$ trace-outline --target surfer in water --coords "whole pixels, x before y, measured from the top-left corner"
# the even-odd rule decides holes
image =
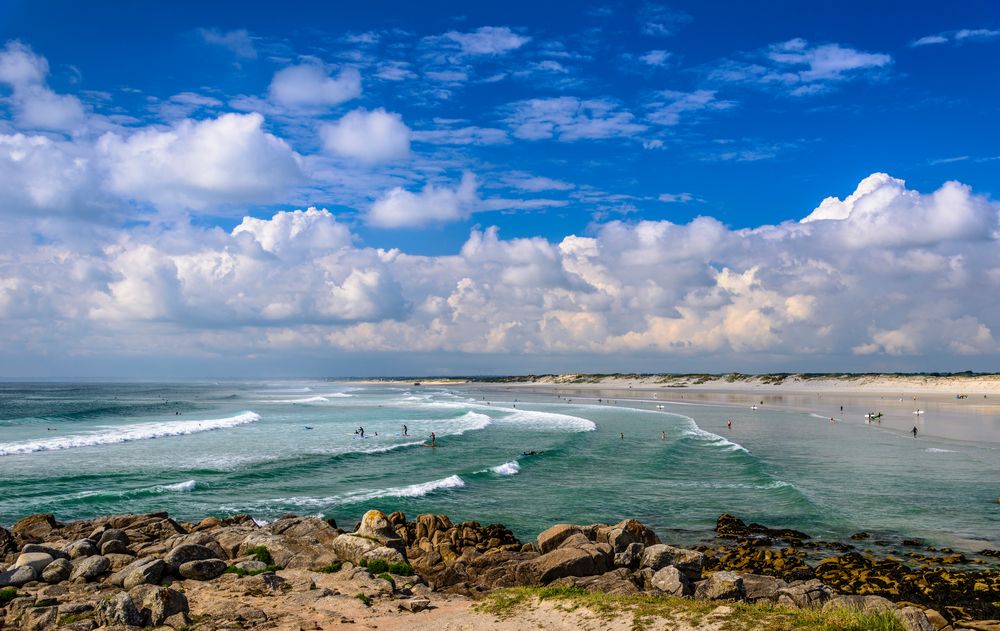
[[[731,430],[732,426],[732,420],[730,417],[727,422],[727,428]]]
[[[620,434],[620,439],[622,440],[624,439],[624,435],[622,431]]]
[[[358,433],[361,439],[365,437],[365,431],[363,427],[359,427],[358,429]]]
[[[665,431],[661,431],[661,441],[665,441],[666,440],[666,436]]]
[[[914,426],[911,431],[914,438],[916,438],[918,433],[918,430],[916,426]]]
[[[433,432],[431,432],[431,437],[430,446],[432,447],[436,447],[436,434]]]
[[[408,436],[408,429],[406,425],[404,424],[402,428],[403,430],[403,436]]]

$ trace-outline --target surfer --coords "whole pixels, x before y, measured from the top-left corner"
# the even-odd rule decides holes
[[[436,447],[436,434],[433,432],[431,432],[431,439],[430,446],[432,447]]]
[[[661,431],[661,441],[665,441],[666,440],[665,431]]]
[[[408,429],[406,425],[404,423],[403,428],[403,436],[408,436]]]
[[[914,426],[911,431],[914,438],[916,438],[918,433],[918,430],[916,426]]]
[[[365,431],[363,427],[359,427],[358,429],[358,433],[361,438],[364,438],[365,436]]]
[[[620,432],[620,439],[622,440],[624,439],[624,435],[623,432]]]
[[[731,430],[732,426],[732,420],[730,417],[727,422],[727,428]]]

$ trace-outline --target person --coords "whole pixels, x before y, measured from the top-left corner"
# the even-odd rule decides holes
[[[408,436],[408,430],[407,425],[404,424],[403,427],[403,434],[404,436]]]
[[[841,404],[840,409],[841,414],[843,411],[843,407]]]
[[[365,436],[365,432],[363,427],[359,427],[358,432],[361,438],[364,438]]]
[[[661,431],[661,441],[665,441],[665,431]]]
[[[917,434],[918,434],[918,430],[916,426],[914,426],[911,431],[914,438],[916,438]]]
[[[430,444],[432,447],[436,447],[436,434],[433,432],[431,432],[431,440]]]
[[[730,429],[732,428],[732,420],[730,417],[727,422],[727,428]]]
[[[620,439],[623,440],[624,438],[623,432],[620,432]]]

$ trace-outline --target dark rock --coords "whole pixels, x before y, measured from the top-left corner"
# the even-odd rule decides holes
[[[106,556],[112,554],[128,554],[131,552],[123,541],[116,539],[111,539],[100,544],[100,548],[101,554]]]
[[[727,571],[715,572],[705,580],[698,582],[695,592],[695,598],[702,600],[740,600],[744,598],[745,592],[742,578],[738,573]]]
[[[33,568],[25,566],[15,567],[0,573],[0,588],[9,586],[20,587],[29,582],[36,580],[37,576]]]
[[[211,549],[205,546],[194,544],[185,544],[174,547],[163,559],[172,572],[178,572],[180,566],[187,562],[201,560],[217,558],[217,553]]]
[[[147,619],[140,611],[127,592],[120,592],[115,595],[100,602],[98,607],[97,618],[102,624],[110,626],[119,625],[124,625],[141,627],[146,625]]]
[[[658,570],[669,565],[675,566],[685,574],[690,580],[699,580],[704,566],[705,555],[700,552],[678,548],[663,544],[659,544],[645,547],[640,562],[640,567]]]
[[[0,558],[11,552],[15,552],[18,548],[17,543],[11,532],[0,526]]]
[[[622,567],[634,570],[639,568],[641,559],[645,546],[640,543],[632,543],[625,550],[614,555],[614,566],[618,567]]]
[[[158,584],[166,572],[168,567],[164,561],[151,557],[144,557],[134,561],[114,574],[110,579],[110,583],[128,590],[144,584]]]
[[[540,552],[544,554],[556,549],[567,539],[575,535],[582,535],[582,532],[578,526],[567,524],[557,524],[547,529],[538,535],[537,540],[537,546]]]
[[[815,608],[820,607],[833,596],[833,591],[816,578],[804,582],[793,584],[778,590],[777,603],[802,608]]]
[[[51,606],[39,607],[35,606],[25,610],[20,623],[20,629],[24,631],[40,631],[47,629],[54,628],[58,621],[59,615],[57,606]]]
[[[607,543],[611,545],[614,553],[624,552],[629,544],[638,543],[648,546],[659,544],[660,540],[656,534],[640,522],[632,519],[626,519],[614,525],[597,528],[596,539],[597,543]]]
[[[783,539],[789,541],[802,541],[810,539],[810,535],[791,529],[774,529],[754,523],[748,525],[740,519],[728,514],[723,514],[718,518],[716,529],[717,536],[724,538],[742,538],[760,536]]]
[[[97,542],[97,547],[103,549],[104,545],[111,541],[119,541],[126,547],[130,545],[131,541],[128,535],[124,530],[116,528],[109,528],[103,532]]]
[[[178,572],[183,578],[202,581],[214,579],[223,574],[226,570],[228,566],[226,562],[218,559],[203,559],[186,562],[180,565]]]
[[[612,595],[640,595],[641,590],[632,574],[625,568],[619,568],[596,576],[582,577],[570,576],[561,578],[551,583],[550,586],[561,587],[574,587],[586,590]]]
[[[169,588],[150,585],[141,585],[130,590],[128,594],[143,618],[149,625],[156,626],[163,624],[166,620],[179,614],[184,615],[189,614],[189,607],[188,602],[184,594]]]
[[[518,581],[525,585],[542,584],[547,584],[557,579],[568,576],[592,576],[595,572],[594,557],[585,550],[578,548],[560,548],[525,563],[518,570]]]
[[[49,538],[53,531],[61,527],[52,514],[34,514],[23,518],[13,525],[10,532],[16,540],[22,545],[26,543],[42,543]]]
[[[81,539],[70,544],[65,547],[64,550],[72,560],[83,557],[92,556],[99,554],[99,550],[96,546],[94,541],[89,539]]]
[[[788,585],[785,581],[775,577],[763,575],[751,574],[742,574],[745,596],[747,600],[751,602],[766,601],[776,601],[780,590]]]
[[[651,578],[650,583],[653,588],[665,594],[675,596],[690,596],[693,592],[691,584],[687,576],[677,568],[672,566],[669,566],[658,569]]]
[[[869,533],[861,531],[863,532],[858,532],[851,535],[849,539],[856,540],[866,540],[870,538]]]
[[[64,558],[70,558],[66,552],[52,547],[40,544],[29,543],[23,546],[21,552],[24,553],[42,553],[50,555],[53,559]]]
[[[72,562],[73,568],[70,578],[73,579],[82,578],[87,581],[91,581],[96,579],[111,569],[111,564],[108,558],[103,556],[98,555],[76,559]]]
[[[71,562],[63,557],[55,560],[44,569],[41,575],[42,580],[51,584],[58,583],[69,579],[72,573],[73,567]]]

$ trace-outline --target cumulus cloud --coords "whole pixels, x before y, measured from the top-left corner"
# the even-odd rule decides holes
[[[45,58],[35,54],[28,46],[13,39],[0,52],[0,84],[7,84],[12,91],[11,100],[20,129],[65,131],[70,132],[78,131],[84,122],[85,114],[83,106],[75,96],[58,94],[51,90],[46,83],[49,72],[48,62]]]
[[[610,99],[581,99],[568,97],[561,97],[532,99],[514,103],[509,106],[510,114],[507,119],[515,137],[527,140],[554,139],[565,141],[604,139],[635,136],[646,130],[646,126],[636,121],[634,115]]]
[[[337,76],[331,76],[324,65],[317,63],[304,63],[299,65],[286,67],[275,74],[269,88],[269,97],[277,104],[289,107],[324,107],[336,105],[359,97],[362,93],[361,76],[357,69],[349,67],[342,69]]]
[[[388,112],[381,108],[371,111],[360,109],[352,111],[334,123],[322,127],[320,132],[326,149],[336,154],[368,164],[372,164],[402,158],[409,154],[410,148],[411,131],[405,124],[399,114]]]
[[[459,46],[463,54],[472,56],[487,55],[493,56],[504,54],[517,49],[529,42],[531,38],[517,34],[507,27],[484,26],[467,33],[452,31],[444,34],[443,39],[451,40]]]
[[[416,227],[434,223],[453,221],[466,218],[471,212],[473,204],[478,200],[476,177],[467,171],[456,188],[443,187],[428,183],[421,191],[414,193],[399,187],[393,188],[374,202],[367,213],[366,220],[371,224],[379,227],[390,228]]]
[[[184,120],[167,130],[145,129],[128,136],[108,132],[98,140],[97,149],[109,172],[107,187],[114,192],[136,200],[174,208],[204,209],[217,204],[266,201],[275,197],[300,178],[299,157],[284,141],[263,130],[263,117],[258,114],[225,114],[217,118],[201,121]]]

